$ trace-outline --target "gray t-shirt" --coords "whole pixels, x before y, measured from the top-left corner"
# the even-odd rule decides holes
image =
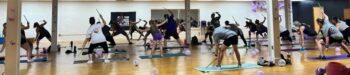
[[[236,35],[237,35],[237,33],[233,31],[222,26],[215,28],[213,34],[214,41],[217,43],[220,41],[218,40],[224,40]]]
[[[349,27],[344,21],[340,21],[339,24],[340,25],[339,28],[340,31],[344,31],[345,29]]]
[[[335,39],[342,39],[343,37],[342,33],[335,27],[337,26],[335,26],[331,23],[330,23],[328,19],[325,19],[324,22],[324,24],[321,30],[323,34],[324,38],[325,37],[329,36],[330,33],[330,37],[334,38]]]

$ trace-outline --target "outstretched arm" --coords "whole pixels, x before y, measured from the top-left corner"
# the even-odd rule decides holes
[[[164,25],[168,20],[167,19],[162,22],[156,25],[158,27]]]
[[[28,21],[26,26],[22,24],[22,25],[21,29],[25,30],[30,28],[29,25],[30,23]]]
[[[324,20],[329,20],[329,18],[327,14],[325,14],[324,9],[321,9],[321,12],[323,15]]]

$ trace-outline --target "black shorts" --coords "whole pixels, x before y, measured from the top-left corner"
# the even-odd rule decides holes
[[[164,38],[166,39],[170,39],[171,36],[176,39],[179,39],[179,36],[177,32],[173,32],[167,31],[166,30]]]
[[[331,37],[329,37],[329,42],[330,44],[335,43],[342,43],[343,39],[335,39]]]
[[[232,36],[227,39],[224,40],[223,44],[228,47],[231,45],[237,45],[238,43],[238,36],[236,35],[234,36]]]
[[[343,31],[340,32],[345,36],[350,36],[350,27],[347,28]],[[348,38],[346,37],[345,37],[343,38]]]
[[[38,37],[38,41],[39,41],[45,37],[48,39],[51,39],[51,35],[48,33],[41,33]]]
[[[104,50],[103,53],[108,53],[108,46],[106,42],[101,42],[103,43],[91,44],[90,45],[88,49],[88,52],[89,54],[94,53],[94,49],[99,46],[101,46],[103,49]]]

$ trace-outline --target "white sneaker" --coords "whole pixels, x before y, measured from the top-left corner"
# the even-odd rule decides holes
[[[28,59],[27,62],[30,63],[33,61],[32,59]]]
[[[104,60],[105,63],[109,63],[111,61],[107,59]]]
[[[92,64],[94,62],[92,60],[88,60],[88,62],[86,63]]]

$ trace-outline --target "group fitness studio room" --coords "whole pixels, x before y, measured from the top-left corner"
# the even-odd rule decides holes
[[[2,32],[0,38],[0,73],[3,75],[350,75],[350,55],[349,51],[350,43],[348,39],[350,35],[350,0],[0,0],[0,25]]]

